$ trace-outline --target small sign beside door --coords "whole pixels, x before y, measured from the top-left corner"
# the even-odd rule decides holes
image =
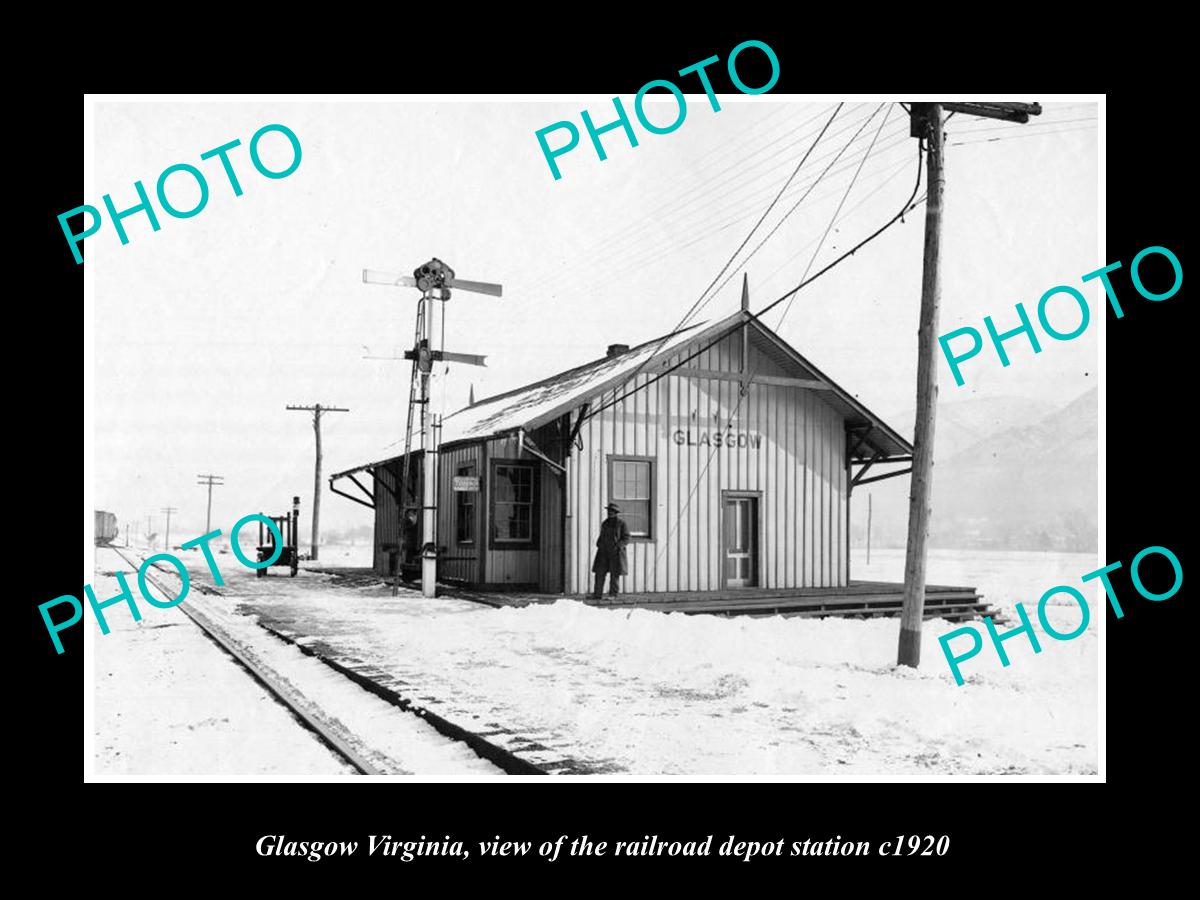
[[[452,489],[455,492],[479,492],[480,488],[480,480],[479,476],[453,476]]]

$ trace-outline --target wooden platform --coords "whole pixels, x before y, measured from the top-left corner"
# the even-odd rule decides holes
[[[903,585],[899,583],[864,581],[852,581],[847,587],[768,590],[751,588],[699,593],[660,593],[630,594],[598,600],[579,598],[593,607],[642,608],[691,614],[702,614],[767,616],[774,615],[813,617],[833,616],[870,617],[898,615],[902,607]],[[973,587],[926,585],[925,618],[942,618],[952,621],[962,621],[995,614]]]
[[[904,586],[898,582],[852,581],[849,586],[836,588],[768,589],[747,588],[708,592],[636,593],[596,600],[578,594],[571,598],[593,606],[618,609],[638,608],[692,614],[823,617],[827,616],[862,617],[894,616],[900,614]],[[926,585],[925,618],[941,618],[951,621],[964,621],[990,615],[998,623],[1004,621],[1002,616],[986,604],[974,588],[962,586]],[[481,592],[467,589],[439,589],[440,594],[497,606],[521,606],[554,601],[556,595]]]

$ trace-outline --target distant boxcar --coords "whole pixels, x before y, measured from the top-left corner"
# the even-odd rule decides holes
[[[110,512],[95,510],[95,545],[108,545],[118,536],[118,530],[116,516]]]

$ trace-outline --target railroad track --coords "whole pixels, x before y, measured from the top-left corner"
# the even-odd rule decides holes
[[[231,657],[272,696],[293,714],[302,725],[311,731],[336,755],[363,775],[380,775],[387,774],[355,748],[329,723],[301,703],[294,689],[284,684],[274,672],[254,659],[246,650],[227,636],[202,613],[189,606],[186,601],[176,607],[191,619],[205,636]],[[152,566],[147,572],[147,579],[167,596],[177,595],[178,588],[168,585]],[[142,564],[117,547],[110,547],[137,571]],[[192,582],[192,589],[207,594],[222,594],[217,589]]]
[[[342,728],[333,724],[312,708],[307,708],[303,698],[296,689],[278,676],[273,670],[256,660],[253,653],[233,639],[199,609],[185,601],[176,607],[189,617],[206,636],[225,652],[332,751],[360,773],[365,775],[410,774],[406,772],[386,771],[369,758],[370,754],[354,746],[354,742],[345,735]],[[415,705],[384,686],[375,683],[282,634],[259,623],[265,634],[295,646],[305,655],[315,659],[353,683],[406,713],[414,715],[449,739],[466,744],[478,756],[489,761],[508,774],[525,775],[546,775],[546,771],[482,737]],[[147,579],[167,596],[175,596],[179,588],[163,581],[156,566],[147,571]],[[212,586],[192,581],[190,587],[201,594],[223,596],[223,592]],[[143,563],[113,545],[113,550],[136,571]]]

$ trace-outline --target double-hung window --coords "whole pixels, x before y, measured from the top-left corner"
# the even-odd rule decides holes
[[[646,457],[609,456],[609,501],[617,505],[633,539],[649,540],[653,538],[654,460]]]
[[[473,544],[475,540],[476,520],[476,492],[470,491],[456,491],[455,495],[456,503],[456,544],[465,545]],[[456,471],[457,476],[475,476],[475,464],[459,466]]]
[[[530,547],[536,544],[536,524],[537,466],[532,463],[502,460],[494,460],[492,466],[490,489],[491,505],[491,544],[498,547]]]

